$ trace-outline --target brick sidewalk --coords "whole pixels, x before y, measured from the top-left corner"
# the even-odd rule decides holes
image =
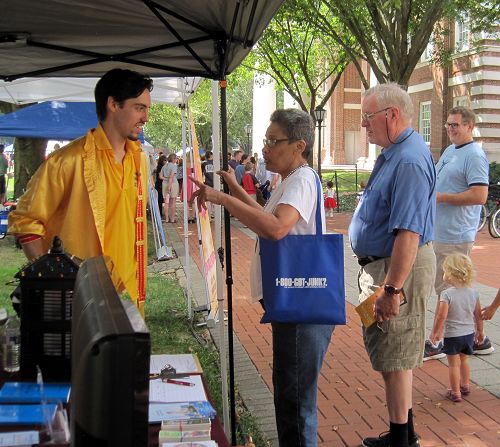
[[[360,323],[352,304],[347,303],[348,322],[346,326],[337,326],[327,353],[319,382],[318,402],[319,434],[318,445],[323,447],[342,446],[359,446],[363,437],[377,435],[387,429],[387,414],[382,380],[379,374],[372,371],[362,342]],[[416,430],[421,436],[421,447],[448,446],[470,446],[479,447],[500,445],[500,403],[498,398],[486,391],[474,386],[471,395],[458,404],[446,400],[443,396],[448,384],[448,371],[446,365],[438,361],[429,361],[414,373],[414,409]],[[231,231],[233,277],[233,309],[234,331],[246,351],[267,385],[272,390],[271,372],[272,354],[270,325],[263,325],[259,323],[262,312],[259,305],[250,303],[248,275],[254,242],[245,232],[233,227]],[[494,287],[500,287],[498,268],[493,257],[500,245],[500,239],[494,240],[482,232],[473,251],[473,259],[479,271],[478,280]],[[350,218],[350,214],[339,214],[328,221],[328,229],[345,233]],[[199,255],[198,240],[194,225],[189,225],[189,239],[191,256],[199,267]],[[182,225],[177,223],[177,230],[182,239]]]

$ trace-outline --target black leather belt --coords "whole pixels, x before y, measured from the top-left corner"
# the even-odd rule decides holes
[[[364,257],[358,257],[358,264],[363,267],[370,263],[383,258],[384,257],[371,256],[368,256]]]

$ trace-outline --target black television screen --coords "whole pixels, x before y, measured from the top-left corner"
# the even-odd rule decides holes
[[[120,298],[114,287],[103,257],[87,259],[81,266],[76,279],[73,303],[72,326],[72,386],[70,407],[71,431],[71,447],[101,447],[140,447],[148,445],[149,366],[150,358],[150,335],[142,317],[134,304]]]

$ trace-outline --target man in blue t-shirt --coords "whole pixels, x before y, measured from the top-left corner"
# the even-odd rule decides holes
[[[437,178],[437,198],[436,217],[434,227],[434,250],[436,254],[437,268],[435,282],[435,291],[438,296],[436,311],[439,304],[439,296],[449,285],[443,281],[442,262],[447,255],[457,252],[469,255],[475,239],[480,216],[481,207],[486,201],[488,192],[489,172],[489,163],[483,150],[473,139],[473,131],[475,124],[475,115],[473,111],[464,107],[455,107],[449,111],[447,121],[445,125],[450,140],[452,144],[445,149],[436,166]],[[446,356],[442,349],[442,341],[435,347],[428,339],[425,345],[424,360],[439,358]],[[484,341],[481,345],[475,344],[474,352],[478,354],[486,354],[492,352],[493,348],[489,340],[486,336]]]
[[[376,322],[363,329],[363,340],[373,369],[380,372],[384,381],[390,425],[389,433],[363,439],[363,447],[395,446],[402,447],[419,447],[419,442],[413,426],[412,395],[412,369],[421,365],[424,345],[426,304],[432,290],[432,282],[435,276],[435,257],[431,242],[436,201],[435,192],[435,168],[430,151],[420,135],[410,127],[414,107],[408,93],[395,84],[382,84],[371,88],[365,92],[362,104],[362,125],[366,130],[369,142],[383,147],[353,217],[349,229],[351,245],[360,265],[358,280],[361,302],[379,291],[374,307]]]

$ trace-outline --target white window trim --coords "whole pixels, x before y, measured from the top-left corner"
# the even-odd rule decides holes
[[[431,116],[432,112],[431,107],[431,101],[421,101],[419,108],[419,132],[427,145],[430,146],[431,134]],[[423,116],[424,110],[422,110],[428,106],[428,110],[429,116],[427,120],[425,120]],[[424,132],[424,126],[426,125],[426,121],[428,122],[428,133],[427,136]],[[426,137],[428,137],[428,141],[426,141]]]
[[[460,53],[468,51],[470,48],[471,33],[470,32],[469,18],[468,14],[465,14],[462,20],[455,22],[454,37],[455,43],[455,47],[454,49],[455,53]],[[463,39],[463,35],[467,35],[465,39]]]

